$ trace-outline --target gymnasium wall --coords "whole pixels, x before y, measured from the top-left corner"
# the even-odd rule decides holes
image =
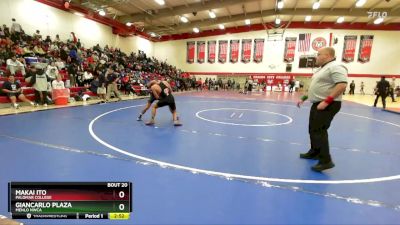
[[[116,47],[127,53],[134,51],[135,53],[139,49],[146,52],[147,55],[152,56],[153,54],[153,43],[145,39],[136,36],[127,38],[114,35],[111,27],[104,25],[77,15],[54,8],[32,0],[0,0],[0,24],[6,24],[9,28],[12,23],[11,19],[14,18],[20,23],[27,34],[33,35],[38,29],[44,38],[49,34],[53,40],[56,34],[60,35],[61,40],[65,40],[69,38],[70,32],[74,32],[84,45],[86,47],[91,47],[98,44],[103,47],[107,44],[111,47]]]
[[[398,40],[400,40],[400,32],[396,31],[347,30],[319,29],[289,29],[284,33],[283,40],[286,37],[297,37],[297,45],[299,33],[311,33],[311,41],[317,37],[322,37],[326,39],[329,45],[329,36],[330,32],[334,32],[333,36],[338,38],[338,43],[334,46],[338,60],[341,60],[345,35],[358,35],[355,58],[354,62],[348,63],[344,63],[348,68],[350,76],[362,76],[360,77],[350,77],[349,80],[355,80],[357,87],[361,81],[364,81],[367,93],[372,93],[375,82],[378,78],[373,78],[376,76],[386,75],[389,77],[400,74],[400,45]],[[245,64],[240,62],[233,64],[229,62],[222,64],[217,62],[212,64],[206,62],[202,64],[196,63],[190,64],[186,62],[186,45],[187,41],[229,40],[236,39],[248,39],[263,38],[267,39],[267,31],[253,31],[255,32],[240,33],[206,37],[157,43],[153,44],[156,51],[154,51],[155,57],[165,60],[174,65],[177,65],[184,70],[190,72],[199,72],[203,74],[234,73],[285,73],[286,69],[286,64],[283,60],[284,48],[284,41],[271,41],[266,41],[264,47],[264,55],[262,63],[256,63],[252,62]],[[357,62],[358,51],[360,39],[360,35],[374,35],[371,57],[369,62],[365,63]],[[311,74],[313,69],[307,68],[299,68],[299,58],[301,54],[297,50],[296,46],[295,60],[292,64],[292,73]],[[307,54],[317,54],[311,47]],[[241,44],[239,50],[241,53]],[[206,51],[206,60],[207,58],[207,49]],[[400,79],[397,79],[398,84]]]

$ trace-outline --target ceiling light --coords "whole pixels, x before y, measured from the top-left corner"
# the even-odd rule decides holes
[[[216,14],[212,11],[209,11],[209,17],[212,18],[216,18]]]
[[[250,25],[251,23],[250,19],[246,19],[245,22],[246,25]]]
[[[358,0],[356,3],[356,7],[362,7],[366,2],[366,0]]]
[[[384,19],[382,18],[384,17],[380,17],[374,20],[374,24],[378,24],[382,23]]]
[[[133,23],[128,22],[127,21],[126,26],[130,27],[132,24]]]
[[[98,12],[100,16],[105,16],[106,14],[107,13],[103,10],[99,10],[99,12]]]
[[[311,19],[312,17],[308,15],[308,16],[305,17],[305,21],[307,21],[307,22],[311,21]]]
[[[160,5],[165,5],[165,1],[163,0],[156,0],[154,1]]]
[[[321,2],[317,1],[315,2],[314,2],[312,7],[314,11],[315,10],[318,9],[320,7],[320,3]]]
[[[337,19],[337,23],[341,23],[344,22],[344,17],[342,16]]]
[[[196,26],[194,29],[193,27],[193,32],[198,33],[199,33],[199,30]]]
[[[284,4],[283,0],[279,0],[277,6],[278,9],[282,9],[284,5]]]
[[[187,23],[189,21],[185,16],[181,16],[180,19],[183,23]]]
[[[275,24],[280,24],[281,23],[281,19],[280,18],[276,18],[275,20]]]
[[[224,28],[225,30],[225,26],[223,24],[219,24],[219,29],[223,30]]]
[[[82,17],[85,15],[83,14],[78,12],[74,12],[75,15]]]

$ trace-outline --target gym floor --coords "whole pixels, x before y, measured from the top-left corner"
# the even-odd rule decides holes
[[[94,220],[20,220],[25,224],[255,224],[397,224],[400,220],[400,195],[396,193],[400,188],[400,166],[399,162],[400,126],[399,115],[350,101],[344,101],[340,112],[335,118],[329,130],[331,151],[336,167],[321,173],[314,172],[309,168],[317,161],[300,159],[299,154],[309,149],[308,127],[309,103],[299,109],[295,105],[299,95],[284,93],[270,93],[245,95],[222,91],[184,93],[176,96],[177,108],[183,126],[174,128],[169,108],[161,108],[158,112],[155,126],[147,126],[135,119],[146,103],[146,99],[73,107],[19,114],[1,116],[0,142],[1,146],[0,169],[0,215],[7,215],[7,183],[11,181],[39,181],[43,182],[82,181],[129,181],[133,183],[133,210],[130,220],[113,222]],[[151,116],[149,111],[144,117],[145,122]]]

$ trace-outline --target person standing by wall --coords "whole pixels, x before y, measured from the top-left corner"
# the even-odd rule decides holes
[[[304,95],[297,103],[298,108],[308,99],[312,102],[309,118],[309,132],[311,144],[311,149],[306,153],[300,154],[300,158],[309,159],[317,159],[320,161],[310,169],[318,172],[335,167],[330,154],[328,135],[328,130],[335,115],[339,112],[341,105],[342,95],[347,85],[347,78],[348,72],[346,67],[336,62],[335,61],[335,50],[330,47],[326,47],[319,50],[317,55],[316,64],[321,67],[313,74],[310,86],[308,92],[308,96]]]
[[[349,95],[354,95],[355,88],[355,84],[353,79],[352,82],[351,81],[350,86]]]
[[[360,87],[360,93],[363,95],[365,95],[364,88],[365,87],[364,82],[361,82]]]
[[[392,82],[391,80],[389,90],[389,95],[391,96],[392,100],[392,102],[396,102],[394,94],[394,91],[396,86],[395,82],[395,78],[392,78]]]
[[[381,97],[382,101],[383,109],[387,108],[386,107],[386,102],[385,100],[388,94],[390,85],[388,81],[385,80],[385,76],[382,76],[380,81],[378,82],[377,83],[375,90],[376,97],[374,103],[374,107],[376,107],[378,100],[379,97]]]

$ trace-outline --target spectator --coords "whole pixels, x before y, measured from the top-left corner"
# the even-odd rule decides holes
[[[0,28],[0,36],[1,40],[3,38],[5,38],[5,34],[1,26]]]
[[[62,42],[61,41],[59,35],[60,34],[56,34],[56,36],[54,42],[54,43],[58,44]]]
[[[17,83],[13,74],[11,74],[8,76],[8,80],[3,83],[2,90],[8,97],[10,100],[13,108],[17,109],[19,108],[19,104],[15,103],[17,102],[17,98],[22,101],[30,103],[32,106],[36,106],[36,104],[35,104],[26,98],[22,92],[22,90],[20,85],[18,82]]]
[[[75,44],[76,44],[78,40],[74,32],[71,32],[70,35],[69,41]]]
[[[34,87],[35,91],[35,99],[40,105],[47,106],[48,100],[47,101],[48,83],[49,79],[44,70],[40,65],[36,65],[36,73],[32,76],[30,80],[30,84]]]
[[[106,79],[105,74],[101,72],[98,77],[99,82],[97,90],[97,94],[100,98],[102,103],[105,103],[107,101],[106,96]]]
[[[37,31],[33,34],[33,38],[36,40],[41,40],[42,39],[42,35],[41,35],[39,30],[35,30]]]
[[[56,62],[55,63],[56,67],[57,65],[58,70],[62,70],[65,69],[65,65],[63,61],[62,62],[61,58],[57,58]]]
[[[115,93],[114,94],[116,98],[117,96],[119,101],[122,100],[119,93],[117,86],[117,82],[119,78],[118,78],[117,74],[114,73],[114,69],[110,66],[107,70],[105,77],[106,77],[107,84],[106,101],[109,101],[111,93]]]
[[[364,82],[361,82],[360,87],[360,93],[363,95],[365,95],[364,88],[365,87]]]
[[[62,80],[61,75],[58,74],[55,80],[52,81],[52,89],[65,89],[64,82]]]
[[[56,66],[54,61],[50,61],[52,62],[47,66],[46,73],[47,77],[48,76],[51,81],[55,80],[57,77],[59,73],[57,66]]]
[[[17,57],[14,55],[13,54],[9,60],[8,58],[6,65],[7,63],[7,68],[13,76],[17,71],[21,71],[22,75],[24,75],[25,77],[26,71],[25,73],[25,68],[24,64],[17,60]]]
[[[355,88],[355,84],[353,79],[352,82],[351,81],[350,86],[349,95],[354,95]]]
[[[39,44],[38,44],[34,46],[33,51],[36,55],[42,56],[42,57],[46,55],[46,53],[43,49]]]
[[[4,24],[3,25],[3,29],[2,29],[4,33],[4,36],[7,37],[5,38],[10,37],[10,31],[8,27]]]
[[[15,18],[12,18],[11,33],[16,33],[20,34],[22,31],[23,30],[21,25],[18,23],[17,23]]]
[[[390,81],[389,93],[388,93],[391,98],[392,98],[392,102],[396,102],[394,92],[396,84],[395,86],[396,81],[395,83],[395,79],[393,76],[391,83]]]

